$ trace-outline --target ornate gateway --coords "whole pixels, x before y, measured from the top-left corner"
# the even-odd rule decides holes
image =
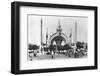
[[[59,21],[59,25],[57,29],[56,28],[56,33],[52,34],[49,39],[48,45],[55,45],[60,46],[65,44],[68,43],[68,38],[62,31],[61,26]]]

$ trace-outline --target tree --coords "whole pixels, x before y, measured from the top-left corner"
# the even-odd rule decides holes
[[[67,50],[72,49],[70,45],[69,44],[65,44],[63,47],[63,50]]]
[[[85,43],[79,42],[76,43],[77,48],[80,48],[78,49],[83,48],[83,44]]]
[[[39,46],[35,45],[33,45],[32,49],[35,50],[39,49]]]
[[[88,46],[87,48],[87,43],[81,42],[77,42],[76,44],[77,48],[77,52],[75,53],[75,57],[82,57],[87,55],[87,50]]]
[[[28,49],[31,50],[35,50],[39,49],[39,46],[38,46],[34,44],[33,46],[33,44],[29,44]]]
[[[63,50],[66,50],[65,55],[71,57],[71,54],[73,51],[70,45],[69,44],[65,44],[63,47]]]
[[[32,53],[33,51],[35,58],[36,56],[37,51],[35,50],[40,49],[38,48],[40,47],[35,44],[29,44],[29,45],[28,49],[30,50],[34,50],[30,53]]]
[[[32,44],[29,44],[28,49],[31,50],[32,50],[33,46]]]

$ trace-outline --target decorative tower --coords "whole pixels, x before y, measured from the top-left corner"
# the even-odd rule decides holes
[[[43,38],[42,33],[42,24],[43,26],[42,17],[40,22],[41,24],[41,40],[40,45],[41,43],[41,49],[40,47],[41,50],[41,54],[42,52],[43,41],[42,36]]]
[[[75,45],[77,42],[77,21],[75,21]]]
[[[74,52],[76,52],[76,51],[77,45],[76,47],[77,39],[77,22],[75,20],[75,47]]]
[[[48,40],[48,27],[46,30],[46,48],[47,46],[48,42],[47,44]]]
[[[70,42],[69,42],[71,46],[72,42],[72,28],[70,31],[69,38]]]

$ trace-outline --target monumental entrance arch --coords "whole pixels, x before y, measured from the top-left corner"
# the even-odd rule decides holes
[[[66,35],[62,32],[61,26],[59,25],[56,31],[56,33],[52,34],[49,39],[49,45],[55,45],[60,46],[65,44],[68,43],[68,39]]]

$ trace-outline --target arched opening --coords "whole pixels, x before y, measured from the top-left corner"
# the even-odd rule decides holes
[[[61,46],[65,44],[66,42],[65,38],[61,36],[58,36],[54,37],[51,41],[51,45]]]

